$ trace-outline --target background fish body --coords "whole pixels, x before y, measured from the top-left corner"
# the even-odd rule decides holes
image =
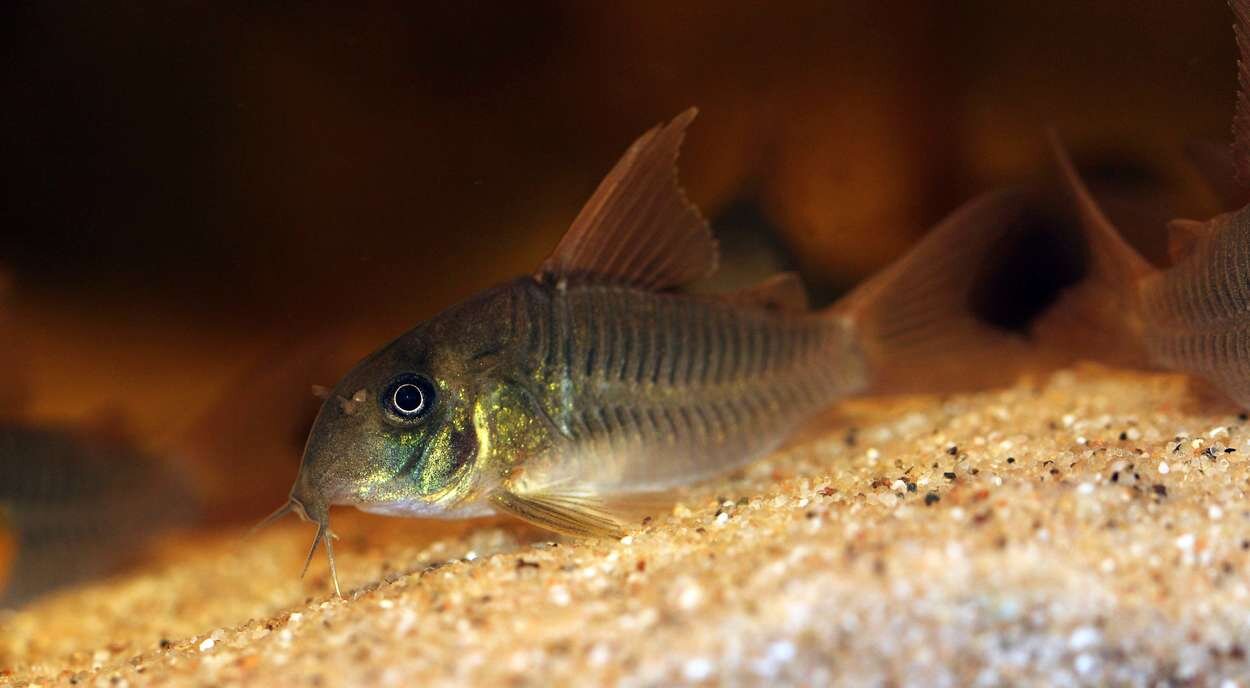
[[[80,437],[62,430],[0,423],[0,527],[5,527],[12,548],[10,570],[0,578],[7,582],[0,590],[0,606],[15,605],[61,585],[82,581],[114,569],[162,531],[191,522],[197,510],[188,486],[167,466],[117,442]]]
[[[1250,407],[1250,222],[1244,210],[1219,216],[1205,226],[1205,236],[1195,238],[1186,255],[1171,268],[1147,276],[1138,284],[1143,330],[1143,342],[1152,363],[1164,368],[1186,371],[1210,380],[1241,405]]]
[[[1080,234],[1089,257],[1087,276],[1070,289],[1034,328],[1039,338],[1083,357],[1113,363],[1186,372],[1206,380],[1244,408],[1250,408],[1250,204],[1207,221],[1175,220],[1168,225],[1171,266],[1160,270],[1149,263],[1123,239],[1093,197],[1055,134],[1051,134],[1051,144],[1055,159],[1080,221]],[[1229,4],[1236,18],[1235,32],[1241,58],[1238,63],[1240,88],[1233,120],[1234,141],[1226,153],[1213,152],[1209,147],[1195,148],[1195,162],[1209,178],[1210,186],[1230,204],[1245,204],[1250,190],[1250,0],[1235,0]]]

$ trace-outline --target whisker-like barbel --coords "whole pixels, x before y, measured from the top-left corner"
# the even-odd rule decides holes
[[[244,537],[250,539],[262,530],[268,527],[293,511],[295,506],[291,500],[288,501],[265,517],[251,528]]]

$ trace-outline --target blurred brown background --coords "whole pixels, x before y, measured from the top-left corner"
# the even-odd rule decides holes
[[[39,3],[7,6],[4,166],[7,195],[0,238],[0,264],[13,274],[7,345],[27,386],[21,416],[123,428],[139,445],[195,458],[267,494],[287,483],[310,409],[309,382],[331,383],[355,358],[459,298],[534,267],[633,136],[693,104],[702,109],[682,158],[688,191],[717,225],[751,235],[773,235],[813,285],[832,295],[884,264],[949,211],[978,191],[1047,174],[1043,128],[1057,125],[1097,183],[1148,200],[1147,214],[1209,215],[1214,206],[1180,158],[1186,140],[1226,138],[1236,80],[1232,18],[1219,0],[992,2],[988,0],[843,0],[836,2],[460,2],[343,4]],[[1153,253],[1159,240],[1148,231],[1135,238]],[[749,249],[729,260],[750,262]]]

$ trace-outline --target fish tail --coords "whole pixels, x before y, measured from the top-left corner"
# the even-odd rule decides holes
[[[1019,334],[993,325],[977,314],[978,291],[1009,249],[1014,235],[1024,226],[1029,206],[1026,193],[1015,189],[986,194],[964,205],[924,237],[911,251],[830,308],[830,315],[844,320],[854,334],[867,367],[869,391],[877,393],[952,391],[987,387],[1010,382],[1035,364],[1029,343]]]
[[[1055,303],[1032,327],[1032,336],[1047,349],[1080,358],[1089,358],[1112,364],[1142,367],[1149,362],[1142,335],[1141,305],[1137,293],[1138,281],[1157,270],[1128,244],[1105,215],[1080,177],[1057,135],[1052,130],[1049,135],[1051,149],[1076,218],[1081,253],[1084,259],[1084,276],[1061,294]]]

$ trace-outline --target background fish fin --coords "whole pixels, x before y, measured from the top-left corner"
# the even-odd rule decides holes
[[[1232,149],[1226,142],[1206,140],[1193,140],[1186,143],[1184,149],[1186,158],[1218,200],[1222,209],[1238,208],[1250,204],[1250,189],[1239,183]]]
[[[712,274],[718,261],[717,244],[702,214],[688,200],[678,183],[676,163],[685,130],[698,112],[692,107],[664,126],[655,127],[636,140],[596,189],[556,248],[539,269],[538,278],[590,278],[647,289],[660,290],[680,286]]]
[[[872,390],[878,392],[926,392],[976,388],[1010,382],[1024,369],[1028,347],[1022,338],[983,322],[974,312],[974,291],[996,261],[1025,210],[1024,195],[1016,190],[983,195],[960,208],[923,238],[911,251],[833,306],[830,314],[850,320],[868,364]]]
[[[635,519],[631,517],[635,510],[627,500],[611,500],[572,485],[556,487],[530,488],[515,486],[501,488],[491,495],[490,501],[496,508],[543,528],[568,535],[587,537],[622,537]]]
[[[1250,189],[1250,0],[1230,0],[1229,4],[1235,16],[1236,22],[1234,27],[1239,56],[1238,63],[1238,91],[1232,128],[1233,137],[1232,154],[1235,178],[1244,193]]]
[[[801,312],[809,311],[809,304],[806,291],[798,274],[793,272],[784,272],[773,275],[758,283],[739,290],[717,295],[724,300],[733,304],[748,307],[759,307],[771,310]]]
[[[1086,266],[1084,277],[1065,291],[1055,305],[1037,321],[1031,333],[1051,350],[1067,352],[1077,358],[1090,358],[1118,365],[1146,366],[1148,359],[1142,345],[1141,326],[1137,294],[1138,282],[1157,271],[1124,240],[1099,207],[1080,177],[1056,133],[1051,130],[1048,135],[1053,155],[1075,213]]]
[[[1194,220],[1184,219],[1176,219],[1168,222],[1168,251],[1170,259],[1175,263],[1180,261],[1192,254],[1200,243],[1212,234],[1213,229],[1209,224]]]

